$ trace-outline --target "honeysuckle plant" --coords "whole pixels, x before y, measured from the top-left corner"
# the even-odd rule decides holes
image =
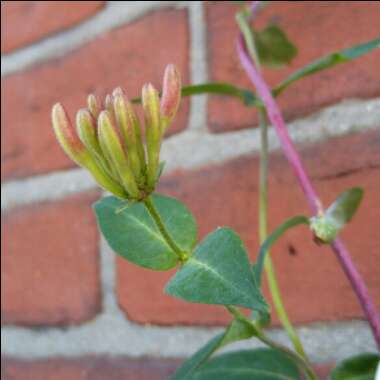
[[[377,344],[380,348],[380,320],[363,281],[338,235],[341,230],[353,217],[363,197],[363,189],[356,187],[346,190],[325,210],[314,189],[287,132],[282,116],[275,99],[294,82],[314,73],[353,59],[380,47],[379,39],[331,54],[313,62],[292,74],[273,89],[269,89],[260,72],[261,65],[279,67],[289,63],[297,53],[297,49],[279,26],[270,25],[259,31],[252,24],[259,9],[259,2],[254,2],[249,6],[242,6],[236,17],[241,32],[237,39],[237,53],[243,67],[256,89],[256,93],[227,83],[207,83],[182,87],[178,70],[174,65],[168,65],[165,71],[161,93],[150,84],[143,86],[141,97],[129,100],[122,88],[117,88],[101,102],[94,94],[89,95],[87,107],[77,111],[75,128],[61,104],[54,105],[52,112],[52,124],[58,140],[68,156],[91,173],[100,186],[112,194],[97,201],[94,206],[99,227],[109,244],[117,254],[135,264],[152,270],[163,271],[176,267],[177,271],[164,288],[168,295],[190,302],[221,305],[231,313],[232,320],[223,333],[216,336],[185,362],[173,376],[171,380],[256,379],[317,379],[303,346],[288,316],[281,295],[269,249],[288,230],[304,223],[310,227],[310,237],[318,244],[331,244],[362,306]],[[174,118],[182,97],[204,93],[214,93],[238,98],[248,107],[257,107],[260,116],[261,146],[258,237],[262,244],[254,262],[250,260],[243,242],[237,233],[228,227],[217,228],[198,243],[196,221],[188,208],[178,200],[155,192],[163,167],[159,157],[164,134]],[[285,153],[301,185],[312,211],[311,215],[292,216],[267,235],[268,159],[267,124],[269,120],[278,134]],[[331,380],[353,379],[373,380],[380,357],[377,353],[364,353],[339,363],[329,376]],[[262,292],[263,274],[267,278],[275,310],[295,349],[290,349],[269,338],[263,328],[270,325],[272,312]],[[239,351],[215,355],[222,347],[237,341],[252,338],[259,339],[267,348]],[[137,102],[143,103],[144,129],[132,105]],[[241,307],[250,310],[249,314],[241,312]]]

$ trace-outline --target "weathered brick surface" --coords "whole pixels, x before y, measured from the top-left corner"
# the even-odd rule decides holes
[[[1,361],[1,376],[2,380],[96,380],[167,380],[174,373],[176,368],[180,365],[181,360],[177,359],[162,359],[148,358],[134,359],[123,357],[110,358],[106,357],[85,357],[74,359],[66,359],[60,358],[31,361],[16,359],[7,357],[3,357]],[[327,379],[328,374],[333,366],[331,365],[315,367],[320,380]]]
[[[169,63],[177,64],[182,74],[184,83],[188,82],[188,47],[189,41],[186,14],[185,10],[169,10],[153,12],[135,22],[109,32],[83,47],[60,58],[40,65],[21,73],[10,75],[2,81],[1,105],[3,110],[1,117],[2,145],[2,178],[21,177],[76,166],[65,155],[57,143],[50,124],[50,114],[52,105],[58,101],[62,102],[74,119],[74,113],[85,105],[87,94],[93,92],[103,95],[119,85],[125,88],[130,97],[139,95],[142,86],[147,80],[160,87],[165,66]],[[188,107],[188,100],[184,100],[179,114],[173,126],[169,129],[169,133],[175,133],[186,127]]]
[[[88,357],[72,359],[57,358],[32,361],[21,360],[7,357],[2,358],[1,365],[1,380],[99,380],[167,380],[172,375],[179,364],[180,360],[168,359],[143,358],[137,359],[133,359],[126,357],[118,357],[114,358],[104,357]]]
[[[1,16],[1,53],[7,53],[39,40],[52,34],[70,27],[80,22],[85,20],[93,15],[104,6],[104,1],[28,1],[4,1],[1,6],[2,7]]]
[[[278,70],[264,69],[264,76],[273,87],[295,70],[328,53],[362,43],[378,37],[378,15],[380,11],[380,3],[368,1],[363,2],[317,1],[273,1],[258,16],[256,26],[263,27],[268,22],[276,22],[285,29],[289,36],[297,45],[300,52],[290,67]],[[346,64],[316,74],[292,85],[278,98],[287,120],[312,112],[323,106],[348,98],[366,98],[380,95],[380,82],[378,78],[379,66],[379,52],[372,53]],[[207,2],[206,8],[208,37],[209,76],[212,81],[227,81],[246,88],[253,88],[246,76],[236,56],[235,42],[238,31],[234,17],[237,7],[228,2]],[[257,120],[256,110],[245,108],[239,101],[224,97],[211,96],[209,101],[208,118],[211,131],[218,132],[246,128],[256,124]]]
[[[362,206],[351,224],[347,226],[342,235],[360,272],[363,276],[378,307],[380,307],[379,260],[378,226],[380,222],[380,210],[378,204],[380,153],[378,148],[380,143],[380,128],[370,132],[333,139],[327,142],[303,147],[301,152],[319,194],[326,205],[332,202],[339,193],[352,186],[362,186],[365,190],[365,197]],[[329,247],[319,247],[313,243],[311,234],[306,227],[300,227],[289,232],[274,246],[273,255],[282,292],[291,317],[296,323],[326,320],[335,320],[362,317],[361,310],[335,257]],[[201,239],[218,226],[230,226],[240,234],[252,257],[258,250],[257,218],[258,212],[258,158],[246,157],[231,161],[225,164],[187,172],[179,172],[164,178],[161,191],[179,198],[188,205],[194,213],[199,224],[199,235]],[[139,268],[119,259],[118,263],[117,290],[120,305],[132,320],[144,323],[150,322],[162,324],[219,324],[228,319],[224,308],[189,304],[163,294],[163,287],[174,272],[153,272]],[[309,215],[307,204],[284,157],[279,153],[271,155],[269,210],[270,231],[291,216],[302,214]]]
[[[77,323],[90,319],[101,309],[98,252],[98,236],[95,219],[90,206],[99,194],[95,192],[68,197],[56,203],[47,203],[24,207],[10,211],[2,216],[1,263],[1,310],[3,323],[34,325],[47,325]]]

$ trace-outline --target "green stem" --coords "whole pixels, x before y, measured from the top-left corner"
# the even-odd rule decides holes
[[[188,254],[179,247],[176,243],[171,236],[163,223],[158,211],[154,205],[152,201],[151,196],[149,196],[142,201],[155,222],[161,234],[169,246],[176,254],[181,262],[185,262],[188,258]]]
[[[259,108],[260,127],[261,137],[260,165],[259,182],[259,230],[260,244],[264,243],[267,237],[267,228],[268,182],[268,138],[266,116],[265,110],[263,108]],[[277,314],[293,345],[298,354],[306,360],[308,360],[307,356],[300,340],[294,328],[291,323],[286,311],[281,295],[277,280],[273,263],[269,252],[268,251],[265,261],[265,270],[271,295]]]
[[[232,306],[226,306],[227,310],[233,315],[235,319],[243,321],[248,324],[253,328],[255,332],[255,336],[262,342],[274,349],[282,352],[286,354],[292,360],[297,364],[299,368],[303,370],[309,380],[318,380],[315,374],[308,361],[303,357],[299,354],[294,352],[287,347],[280,344],[274,341],[267,336],[262,329],[258,326],[252,321],[240,312],[236,307]]]

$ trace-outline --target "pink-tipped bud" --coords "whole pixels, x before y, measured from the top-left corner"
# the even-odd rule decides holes
[[[60,103],[56,103],[52,109],[52,123],[55,134],[59,142],[63,149],[69,157],[80,165],[85,165],[89,157],[89,153],[79,138],[71,122],[70,121],[66,112],[62,105]]]
[[[88,108],[92,115],[95,120],[97,120],[98,117],[101,110],[101,104],[98,98],[94,94],[90,94],[87,99]]]
[[[125,94],[121,87],[118,87],[114,89],[112,93],[113,97],[125,95]]]
[[[165,129],[170,123],[173,119],[178,109],[181,97],[181,81],[179,72],[176,66],[171,64],[166,67],[164,75],[162,93],[160,106],[161,114],[163,118],[163,128]]]
[[[113,123],[115,123],[115,119],[113,107],[113,96],[109,94],[107,94],[104,100],[104,110],[108,111],[109,115],[111,118]]]

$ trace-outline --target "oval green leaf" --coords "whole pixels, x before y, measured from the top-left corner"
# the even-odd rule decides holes
[[[235,305],[266,311],[268,307],[253,275],[245,248],[239,236],[232,230],[228,228],[220,228],[207,236],[196,248],[194,253],[170,281],[165,288],[166,293],[185,300],[189,302],[211,304]]]
[[[297,54],[297,48],[289,39],[284,31],[278,25],[269,25],[262,30],[254,32],[254,41],[256,49],[260,62],[264,65],[276,68],[277,67],[281,67],[290,63],[294,59]]]
[[[177,256],[165,241],[154,221],[148,212],[143,203],[129,202],[124,201],[112,196],[100,199],[94,206],[99,227],[110,246],[114,251],[127,260],[140,266],[156,270],[167,270],[177,265]],[[152,202],[157,209],[170,235],[184,251],[190,252],[196,243],[197,231],[195,220],[191,213],[184,204],[175,199],[154,193],[152,197]]]
[[[192,380],[250,380],[254,379],[267,380],[295,380],[300,379],[300,375],[296,365],[284,354],[278,351],[270,349],[257,349],[255,350],[246,350],[228,353],[216,357],[205,364],[196,373]]]
[[[374,380],[375,378],[376,371],[379,365],[380,355],[373,353],[365,353],[347,359],[338,364],[336,368],[331,372],[329,379],[332,380]]]
[[[346,191],[339,195],[335,202],[328,208],[325,214],[326,219],[333,224],[336,229],[339,230],[347,223],[350,221],[357,210],[360,204],[363,197],[363,189],[358,187],[354,187]]]

